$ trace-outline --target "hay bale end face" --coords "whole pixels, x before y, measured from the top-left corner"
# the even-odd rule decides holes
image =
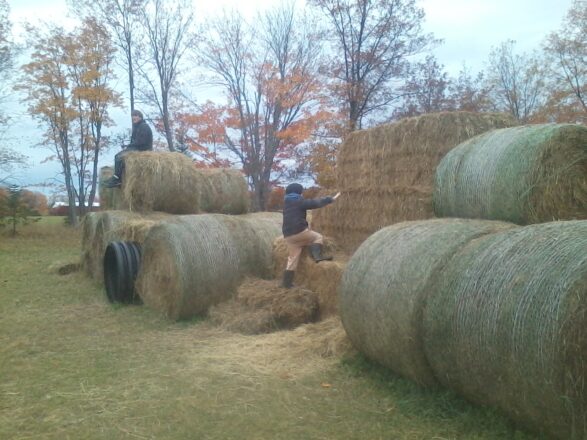
[[[423,317],[425,353],[436,376],[441,383],[474,402],[495,406],[534,431],[541,431],[561,440],[579,440],[587,437],[587,220],[547,223],[512,229],[471,242],[457,253],[446,266],[434,295],[429,298]]]
[[[352,256],[345,269],[339,291],[339,310],[344,327],[356,348],[367,356],[401,375],[423,385],[435,385],[436,380],[424,354],[421,319],[423,310],[448,259],[469,241],[494,232],[515,227],[510,224],[498,222],[447,219],[400,223],[385,228],[369,237]]]
[[[271,243],[280,233],[280,228],[274,220],[267,220],[266,212],[259,215],[259,221],[254,221],[256,215],[238,216],[230,216],[219,214],[205,214],[193,216],[179,216],[174,223],[160,224],[150,230],[142,247],[142,261],[137,280],[137,287],[139,294],[146,305],[173,319],[185,319],[205,314],[211,306],[231,298],[245,275],[264,276],[272,273]],[[251,239],[251,234],[255,237],[264,239]]]
[[[352,252],[369,236],[383,227],[403,221],[420,220],[434,217],[432,202],[435,168],[446,153],[465,140],[489,130],[514,126],[515,122],[510,115],[492,113],[484,114],[465,112],[444,112],[403,119],[397,122],[351,133],[341,146],[337,160],[337,190],[343,193],[334,205],[316,211],[313,220],[313,225],[316,229],[333,238],[347,251]]]
[[[434,209],[437,216],[493,219],[513,222],[522,225],[560,220],[587,219],[587,127],[570,124],[541,124],[495,130],[466,141],[450,152],[439,164],[436,174],[434,198]]]

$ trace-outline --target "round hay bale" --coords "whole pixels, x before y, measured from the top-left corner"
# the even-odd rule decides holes
[[[344,327],[356,348],[367,356],[397,373],[424,385],[434,385],[436,381],[424,355],[422,336],[421,317],[428,298],[434,291],[437,280],[442,273],[447,260],[469,241],[481,236],[513,227],[513,225],[497,222],[456,219],[446,219],[401,223],[384,228],[367,239],[350,259],[343,274],[339,292],[339,310]]]
[[[94,251],[93,251],[96,229],[102,215],[102,212],[90,212],[83,217],[81,229],[81,253],[80,264],[84,273],[89,276],[93,276],[94,270]]]
[[[209,315],[210,321],[223,329],[244,334],[258,334],[271,332],[284,329],[293,329],[303,324],[315,321],[318,313],[318,304],[317,295],[311,291],[299,288],[285,289],[281,288],[276,280],[266,280],[249,278],[240,285],[234,298],[210,308]]]
[[[523,225],[558,220],[587,219],[587,127],[570,124],[541,124],[496,130],[480,135],[461,144],[446,155],[437,168],[433,201],[436,216],[451,217],[482,218],[509,221]]]
[[[587,439],[587,220],[549,223],[513,229],[469,243],[447,264],[435,294],[429,300],[423,316],[425,353],[438,380],[471,401],[499,408],[515,420],[536,431],[543,431],[560,440]]]
[[[143,212],[150,211],[160,211],[175,214],[191,214],[200,212],[200,194],[198,189],[201,185],[201,175],[196,172],[191,159],[181,153],[163,152],[131,152],[126,155],[124,159],[125,168],[121,188],[124,200],[130,210]]]
[[[258,221],[253,221],[255,214],[245,217],[216,214],[204,214],[195,216],[179,216],[174,223],[163,223],[152,228],[149,232],[143,244],[143,258],[137,281],[138,292],[146,305],[174,319],[183,319],[206,313],[210,306],[230,298],[245,275],[262,276],[272,273],[272,240],[281,233],[280,228],[273,222],[260,217]]]
[[[202,211],[210,213],[237,214],[243,214],[249,211],[250,200],[247,183],[243,174],[240,170],[224,168],[196,168],[196,172],[202,174],[200,193],[201,197],[200,204]]]

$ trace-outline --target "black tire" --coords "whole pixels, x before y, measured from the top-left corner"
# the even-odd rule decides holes
[[[140,266],[141,254],[140,244],[133,242],[121,242],[111,242],[107,247],[104,256],[104,283],[108,300],[113,303],[136,304],[140,304],[141,301],[135,290],[135,281]]]

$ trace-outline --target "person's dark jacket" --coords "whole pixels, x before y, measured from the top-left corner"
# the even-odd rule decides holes
[[[302,195],[294,193],[286,195],[284,200],[282,232],[285,237],[297,234],[308,228],[308,224],[306,218],[306,212],[307,210],[320,208],[333,202],[333,197],[327,197],[312,199],[304,199]]]
[[[130,144],[126,148],[130,150],[145,151],[149,151],[153,149],[153,138],[151,129],[147,123],[142,119],[139,123],[133,124]]]

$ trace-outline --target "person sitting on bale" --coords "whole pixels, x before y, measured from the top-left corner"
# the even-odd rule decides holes
[[[111,188],[120,186],[122,181],[123,165],[124,156],[133,151],[151,151],[153,148],[153,138],[151,129],[148,124],[144,121],[142,112],[135,110],[131,111],[132,123],[132,131],[130,144],[124,147],[123,150],[115,155],[114,166],[114,176],[104,183],[106,187]]]
[[[339,193],[333,197],[326,197],[314,199],[304,199],[302,195],[303,189],[302,185],[298,183],[292,183],[286,187],[284,202],[282,231],[288,248],[288,255],[287,266],[283,276],[282,287],[289,288],[293,287],[293,277],[298,264],[301,253],[304,246],[309,246],[310,254],[316,263],[326,260],[332,260],[331,256],[322,256],[323,244],[323,235],[311,230],[306,219],[307,210],[321,208],[333,202],[339,195]]]

